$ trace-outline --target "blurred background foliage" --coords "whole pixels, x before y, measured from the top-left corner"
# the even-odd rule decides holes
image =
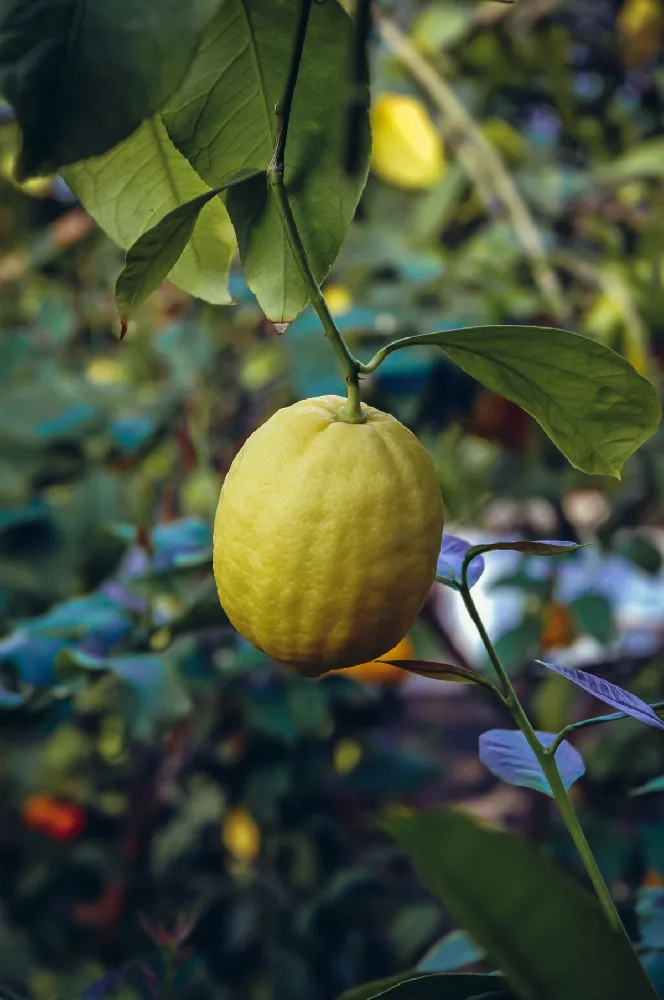
[[[427,681],[375,663],[313,683],[287,674],[237,638],[218,605],[210,570],[211,524],[222,478],[242,441],[277,408],[303,396],[342,391],[342,381],[314,315],[307,311],[281,337],[263,318],[236,268],[231,308],[206,307],[165,284],[137,314],[120,345],[112,294],[122,255],[97,231],[59,177],[18,186],[10,179],[17,134],[7,108],[0,111],[0,997],[39,1000],[154,997],[330,1000],[347,987],[421,963],[427,969],[481,968],[482,957],[427,896],[398,852],[375,832],[374,813],[450,800],[547,843],[572,867],[573,854],[544,797],[497,784],[477,761],[477,736],[501,717],[476,689]],[[522,0],[517,4],[406,0],[378,5],[373,62],[375,147],[372,173],[353,228],[325,290],[331,308],[357,354],[367,359],[388,337],[449,327],[510,322],[568,326],[610,345],[659,383],[664,353],[664,8],[660,0]],[[395,353],[364,386],[366,400],[395,414],[420,436],[436,462],[451,529],[467,538],[564,537],[593,545],[554,564],[506,552],[492,556],[477,601],[541,729],[552,730],[602,709],[559,677],[533,668],[533,655],[586,666],[653,701],[664,697],[663,440],[657,436],[630,462],[621,481],[586,476],[570,469],[529,417],[476,384],[435,352],[420,349]],[[657,733],[627,721],[578,734],[589,773],[573,790],[594,849],[657,985],[664,991],[664,751]],[[435,587],[417,626],[395,653],[488,668],[452,593]]]

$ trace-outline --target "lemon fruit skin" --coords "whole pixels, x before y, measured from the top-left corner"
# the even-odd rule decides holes
[[[328,671],[373,661],[398,643],[415,622],[434,580],[444,520],[443,504],[433,464],[419,440],[394,417],[363,404],[364,424],[351,424],[336,417],[345,400],[333,395],[307,399],[278,411],[249,438],[233,462],[222,487],[214,525],[213,567],[220,601],[234,627],[256,647],[305,676],[319,676]]]
[[[383,182],[408,190],[420,190],[430,188],[442,179],[445,173],[445,160],[441,136],[431,120],[423,104],[415,98],[407,95],[384,93],[377,98],[372,109],[372,127],[373,137],[372,170]]]

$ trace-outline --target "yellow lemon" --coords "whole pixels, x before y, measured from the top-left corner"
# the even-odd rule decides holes
[[[373,148],[372,159],[372,169],[379,178],[390,184],[406,189],[425,189],[434,185],[444,175],[445,165],[442,138],[432,122],[423,104],[415,98],[405,95],[386,93],[377,97],[372,109]]]
[[[618,14],[617,25],[620,44],[624,63],[629,67],[636,67],[648,62],[656,56],[661,47],[664,28],[664,9],[660,0],[625,0]]]
[[[312,676],[374,660],[396,645],[415,622],[434,579],[443,526],[443,505],[432,460],[415,436],[393,417],[363,404],[364,424],[350,424],[337,416],[345,400],[336,395],[308,399],[278,411],[249,438],[234,460],[222,487],[214,525],[214,572],[220,600],[232,624],[252,644],[303,675]]]
[[[230,811],[224,822],[222,830],[222,840],[228,851],[241,861],[248,862],[254,861],[260,852],[261,844],[261,833],[257,824],[251,815],[243,809],[238,807]]]

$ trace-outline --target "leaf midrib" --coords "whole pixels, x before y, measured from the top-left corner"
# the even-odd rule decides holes
[[[171,173],[167,158],[164,153],[163,142],[155,123],[156,119],[151,117],[149,124],[168,185],[172,195],[176,202],[175,207],[176,208],[185,203],[182,200]],[[196,234],[195,227],[191,237],[183,251],[183,255],[190,248],[198,266],[202,268],[202,262],[197,244],[195,238]],[[166,131],[166,141],[171,142]],[[156,225],[162,220],[160,219],[155,225]],[[201,183],[206,183],[201,180]]]

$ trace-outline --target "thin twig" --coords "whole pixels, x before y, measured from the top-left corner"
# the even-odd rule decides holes
[[[374,15],[381,37],[399,60],[445,116],[458,158],[475,184],[480,195],[489,211],[496,197],[504,207],[530,265],[534,280],[556,321],[569,324],[570,314],[558,277],[550,265],[539,231],[528,207],[521,196],[500,155],[479,127],[458,97],[407,36],[405,36],[393,21],[379,15]]]

